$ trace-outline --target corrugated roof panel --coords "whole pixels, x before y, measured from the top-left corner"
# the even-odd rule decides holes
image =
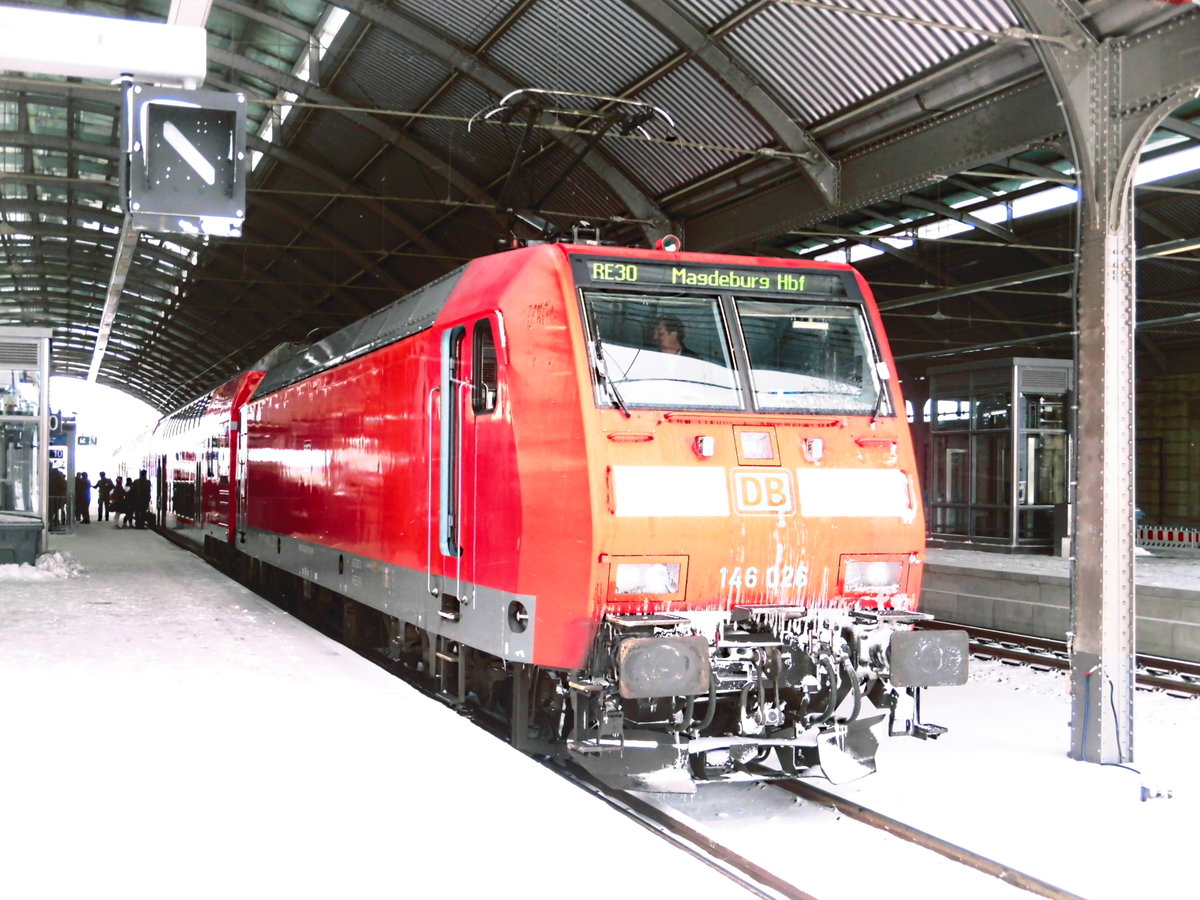
[[[530,164],[523,167],[510,199],[511,204],[520,208],[532,208],[536,200],[543,200],[537,208],[560,219],[560,224],[568,224],[578,218],[601,217],[625,213],[623,206],[614,196],[608,186],[589,165],[582,164],[575,168],[568,179],[560,180],[562,174],[577,156],[572,150],[554,146]]]
[[[425,209],[429,204],[420,201],[432,199],[444,199],[446,195],[445,177],[421,162],[401,153],[382,154],[373,160],[367,169],[359,173],[355,181],[364,191],[383,199],[384,203],[405,215],[409,214],[409,206],[396,198],[413,198],[413,210]]]
[[[392,11],[421,20],[427,25],[450,38],[465,49],[476,47],[491,35],[493,31],[518,4],[518,0],[489,0],[485,4],[475,0],[394,0],[386,5]]]
[[[314,110],[302,129],[298,129],[298,135],[288,146],[289,151],[300,155],[313,164],[326,167],[331,171],[342,173],[352,173],[360,169],[379,148],[379,138],[369,132],[341,113],[325,110]],[[297,174],[298,184],[311,183],[303,174]],[[289,167],[283,167],[277,178],[294,171]]]
[[[662,200],[664,207],[672,217],[686,220],[690,216],[724,206],[734,201],[770,188],[781,180],[794,176],[796,165],[793,161],[776,157],[744,161],[739,165],[728,170],[721,176],[683,187],[668,198]]]
[[[355,53],[349,55],[346,64],[339,75],[337,88],[340,96],[353,105],[364,105],[386,110],[416,110],[436,88],[451,76],[450,67],[385,29],[373,28],[368,31]]]
[[[674,134],[679,140],[679,146],[620,139],[605,142],[604,147],[623,164],[635,180],[647,186],[651,194],[661,194],[738,160],[741,155],[717,148],[730,147],[756,149],[774,143],[774,135],[698,62],[690,62],[673,70],[638,94],[635,99],[642,100],[664,109],[675,122]],[[651,133],[658,138],[664,131],[656,123]]]
[[[519,74],[525,81],[520,86],[609,95],[618,94],[639,80],[647,70],[676,52],[676,47],[643,18],[630,10],[622,0],[595,0],[582,4],[565,0],[545,0],[528,9],[489,50],[488,55],[509,73]],[[620,35],[620,41],[605,41],[603,53],[596,53],[598,45],[596,34]]]
[[[883,19],[835,10],[833,6],[885,12],[859,0],[828,0],[828,9],[782,3],[770,4],[729,31],[721,44],[776,93],[782,105],[807,127],[925,72],[987,39],[974,33],[907,23],[908,18],[993,33],[1013,21],[997,0],[969,4],[955,0],[892,0]]]
[[[1196,223],[1200,221],[1200,198],[1193,195],[1159,190],[1154,183],[1138,187],[1138,201],[1152,209],[1153,215],[1160,229],[1173,231],[1176,235],[1190,237],[1194,235],[1196,230]],[[1163,182],[1162,187],[1171,187],[1188,186],[1186,178]],[[1139,235],[1139,243],[1156,243],[1167,238],[1157,237],[1149,241]],[[1193,264],[1192,270],[1194,279],[1196,270]]]
[[[896,6],[907,11],[907,16],[996,32],[1019,24],[1006,0],[901,0]]]
[[[478,184],[483,185],[507,170],[512,155],[507,141],[519,141],[519,132],[515,129],[477,124],[467,131],[467,122],[472,116],[493,106],[497,99],[476,83],[465,79],[459,79],[425,112],[446,118],[420,119],[414,130],[427,146],[442,148],[440,152],[451,164],[469,174]]]
[[[680,11],[692,19],[703,29],[710,31],[721,23],[726,21],[735,14],[751,5],[742,0],[679,0],[676,4]]]

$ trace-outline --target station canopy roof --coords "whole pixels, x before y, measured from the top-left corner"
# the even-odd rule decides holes
[[[0,325],[53,327],[55,372],[116,386],[167,412],[246,367],[279,344],[322,337],[504,241],[567,234],[584,221],[606,241],[643,245],[669,232],[682,235],[686,249],[851,260],[874,285],[902,372],[915,374],[963,355],[1072,356],[1077,195],[1069,139],[1037,45],[1062,39],[1027,30],[1018,9],[1051,0],[448,0],[347,1],[335,6],[314,0],[132,0],[121,3],[70,0],[9,6],[157,22],[197,19],[207,30],[206,90],[245,95],[248,139],[247,199],[240,239],[131,229],[120,199],[120,88],[106,80],[5,70],[0,56]],[[1137,196],[1139,352],[1164,371],[1191,357],[1200,335],[1196,285],[1200,182],[1200,104],[1176,109],[1145,146]],[[1154,34],[1200,12],[1195,5],[1148,0],[1061,0],[1085,34],[1098,39]]]

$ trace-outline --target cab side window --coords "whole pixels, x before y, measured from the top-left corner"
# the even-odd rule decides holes
[[[498,383],[498,359],[491,320],[483,319],[475,323],[473,331],[472,386],[472,409],[477,414],[491,413],[496,408]]]

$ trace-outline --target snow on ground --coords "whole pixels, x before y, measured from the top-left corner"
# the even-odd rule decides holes
[[[0,567],[0,834],[0,896],[25,899],[118,894],[123,897],[327,897],[337,893],[392,895],[418,888],[456,897],[741,896],[738,888],[462,720],[153,534],[92,525],[51,541],[66,577],[35,578],[14,566]],[[938,741],[884,740],[877,774],[837,789],[845,796],[1091,900],[1188,893],[1193,862],[1170,845],[1184,845],[1200,817],[1200,780],[1194,760],[1200,741],[1200,702],[1138,691],[1135,698],[1135,771],[1072,761],[1068,755],[1070,704],[1064,675],[975,660],[969,685],[927,691],[923,718],[950,728]],[[771,855],[791,874],[823,870],[821,900],[877,894],[899,897],[983,897],[931,869],[896,872],[852,838],[820,845],[752,784],[703,787],[689,814],[718,823],[720,834]],[[1141,800],[1143,786],[1172,798]]]
[[[85,567],[72,554],[59,551],[52,551],[38,556],[34,565],[25,563],[0,565],[0,582],[21,582],[45,581],[80,577],[85,571]]]
[[[0,582],[0,898],[59,900],[66,897],[177,898],[266,898],[395,897],[418,891],[444,897],[605,898],[639,883],[689,896],[724,897],[741,893],[723,875],[665,846],[657,837],[341,646],[323,637],[152,533],[92,525],[56,542],[86,564],[88,574],[68,580]]]
[[[840,794],[1091,900],[1173,895],[1193,880],[1194,863],[1175,836],[1191,834],[1200,815],[1200,776],[1194,758],[1200,743],[1200,700],[1175,698],[1163,693],[1138,691],[1135,695],[1134,758],[1126,767],[1077,762],[1069,757],[1071,711],[1067,675],[973,659],[969,686],[927,690],[922,717],[951,729],[936,742],[888,741],[879,752],[879,775],[839,788]],[[1143,800],[1143,788],[1172,797]]]
[[[1194,862],[1183,847],[1200,814],[1200,781],[1193,758],[1200,743],[1200,701],[1138,691],[1135,698],[1135,762],[1128,768],[1081,763],[1068,758],[1070,705],[1066,675],[972,658],[971,680],[965,687],[931,689],[924,694],[923,719],[950,728],[939,740],[882,739],[876,774],[839,787],[815,780],[814,784],[1088,900],[1193,895]],[[696,797],[666,803],[741,853],[756,852],[759,863],[824,900],[859,900],[865,896],[1009,900],[1030,895],[995,879],[976,876],[929,853],[922,860],[850,819],[813,809],[798,816],[787,798],[758,784],[728,784],[703,787]],[[1142,787],[1172,797],[1142,800]]]

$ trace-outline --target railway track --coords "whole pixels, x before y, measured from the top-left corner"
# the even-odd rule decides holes
[[[820,804],[874,828],[960,864],[977,870],[1014,887],[1051,900],[1085,900],[1080,896],[1064,890],[1035,877],[922,831],[807,782],[786,781],[774,783],[774,787],[814,803]]]
[[[938,622],[921,624],[923,628],[933,628],[965,630],[969,634],[971,655],[981,658],[988,658],[1050,670],[1070,670],[1070,660],[1067,642],[955,624]],[[1188,661],[1167,659],[1139,654],[1136,659],[1136,686],[1148,690],[1162,690],[1174,696],[1189,698],[1200,696],[1200,665]]]
[[[578,769],[554,766],[555,770],[643,826],[656,833],[676,847],[710,866],[750,893],[769,900],[818,900],[815,896],[766,869],[763,865],[738,852],[702,831],[677,819],[661,807],[632,792],[613,788]]]
[[[773,871],[764,859],[755,860],[735,850],[704,830],[673,815],[672,801],[649,799],[660,795],[647,795],[611,788],[586,773],[555,767],[560,773],[679,848],[718,870],[752,894],[766,898],[816,899],[820,894],[811,892]],[[1050,900],[1085,900],[1081,896],[920,830],[807,782],[773,781],[760,783],[797,799],[811,809],[818,806],[910,845],[915,853],[930,851],[957,865],[974,871],[1010,887]],[[794,829],[797,846],[805,843],[804,828],[814,826],[800,817],[791,823],[781,817],[777,828]],[[921,860],[914,860],[913,866],[922,866]],[[869,852],[860,844],[859,852]]]

